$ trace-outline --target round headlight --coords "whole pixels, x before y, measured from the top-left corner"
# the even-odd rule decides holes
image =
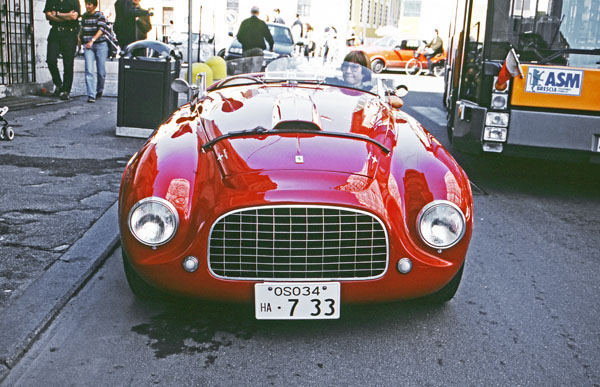
[[[422,240],[431,247],[439,249],[445,249],[451,247],[460,241],[464,234],[466,221],[464,215],[458,206],[451,202],[443,200],[439,200],[430,203],[423,207],[417,218],[417,229]]]
[[[174,235],[178,226],[178,215],[176,209],[171,203],[164,199],[156,197],[149,197],[141,200],[134,205],[129,214],[129,228],[133,236],[142,243],[151,246],[158,246],[167,243]]]

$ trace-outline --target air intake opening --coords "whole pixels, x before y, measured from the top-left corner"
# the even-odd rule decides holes
[[[285,130],[313,131],[321,131],[321,128],[313,122],[303,121],[283,121],[275,125],[274,129]]]

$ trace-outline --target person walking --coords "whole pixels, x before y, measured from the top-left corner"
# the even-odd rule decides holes
[[[284,19],[281,17],[279,8],[276,8],[272,11],[274,11],[274,18],[273,22],[275,23],[282,24],[286,24]]]
[[[432,75],[433,74],[431,58],[439,54],[443,53],[443,42],[439,35],[439,31],[435,28],[435,35],[431,42],[428,43],[425,47],[429,49],[425,53],[424,55],[427,61],[428,75]]]
[[[59,96],[61,100],[69,100],[73,81],[74,61],[78,44],[79,18],[81,14],[81,8],[78,0],[46,0],[45,6],[43,11],[47,20],[50,22],[51,28],[47,40],[47,63],[55,88],[52,96]],[[62,79],[58,66],[58,58],[61,54],[63,63],[63,75]]]
[[[259,13],[259,9],[256,5],[251,8],[251,17],[243,20],[240,26],[236,37],[242,46],[243,53],[243,57],[262,56],[264,55],[263,51],[266,49],[265,40],[267,41],[270,46],[269,50],[273,52],[274,44],[274,40],[265,22],[258,18]]]
[[[140,0],[117,0],[114,5],[115,9],[115,21],[113,27],[115,33],[120,47],[124,49],[130,44],[138,39],[138,33],[136,23],[136,18],[150,16],[151,12],[140,7]]]
[[[84,46],[85,72],[85,79],[88,98],[88,103],[93,103],[97,99],[102,97],[103,93],[106,75],[105,65],[108,54],[108,45],[107,38],[103,35],[107,29],[107,20],[103,13],[97,10],[97,0],[85,0],[85,5],[86,11],[82,16],[81,20],[80,41]],[[96,83],[94,86],[94,64],[96,64]]]

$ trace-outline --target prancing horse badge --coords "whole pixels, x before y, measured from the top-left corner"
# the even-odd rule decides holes
[[[301,155],[296,155],[295,158],[295,162],[298,164],[303,164],[304,162],[303,156]]]

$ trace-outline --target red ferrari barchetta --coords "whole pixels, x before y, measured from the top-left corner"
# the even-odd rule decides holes
[[[133,293],[144,298],[160,291],[226,302],[254,302],[257,319],[313,319],[338,318],[343,304],[424,298],[435,303],[452,299],[460,283],[473,225],[472,193],[467,175],[443,146],[413,118],[390,104],[388,81],[368,75],[359,87],[345,83],[340,70],[297,58],[285,58],[272,62],[263,73],[227,77],[207,89],[200,87],[192,101],[182,106],[154,132],[142,149],[131,158],[123,174],[119,200],[119,222],[125,272]]]

